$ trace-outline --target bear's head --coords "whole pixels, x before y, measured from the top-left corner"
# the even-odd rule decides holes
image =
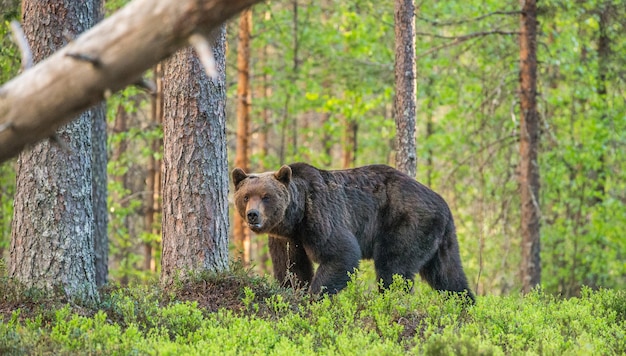
[[[235,206],[238,212],[254,233],[264,233],[271,232],[278,224],[284,220],[286,211],[290,201],[289,186],[292,176],[292,172],[290,166],[284,165],[278,171],[256,174],[246,174],[241,168],[235,168],[232,173],[232,176],[235,188],[234,198]]]

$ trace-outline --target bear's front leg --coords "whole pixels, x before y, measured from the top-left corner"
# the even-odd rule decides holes
[[[313,276],[313,265],[306,252],[302,244],[282,238],[276,237],[269,235],[269,250],[273,266],[274,276],[281,284],[282,286],[296,288],[303,287],[311,284]]]
[[[324,293],[335,294],[345,288],[350,278],[348,273],[353,273],[356,268],[358,268],[361,257],[361,253],[360,248],[356,239],[352,234],[344,233],[331,240],[329,238],[327,245],[318,249],[317,258],[320,262],[310,287],[310,293],[315,294]]]

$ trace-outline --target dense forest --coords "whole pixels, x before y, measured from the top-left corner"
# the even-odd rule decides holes
[[[195,32],[175,54],[155,65],[131,86],[112,94],[41,142],[28,145],[16,158],[0,163],[0,354],[491,354],[625,354],[626,311],[626,164],[621,157],[626,148],[626,4],[619,0],[501,2],[489,0],[413,2],[287,0],[261,2],[207,33]],[[252,234],[235,212],[229,171],[238,166],[249,172],[276,171],[284,164],[301,161],[323,169],[342,169],[382,163],[402,169],[446,199],[454,216],[462,262],[477,304],[468,306],[417,281],[411,286],[398,279],[386,290],[377,290],[372,263],[365,260],[344,290],[334,296],[312,296],[303,289],[284,288],[272,278],[267,236]],[[13,123],[5,121],[8,86],[31,68],[22,42],[28,42],[34,64],[76,43],[79,35],[129,9],[127,0],[47,1],[0,0],[0,144]],[[96,55],[72,52],[62,59],[83,70],[99,71],[109,66]],[[164,14],[159,34],[184,27]],[[191,6],[223,3],[209,0],[184,3]],[[132,24],[120,22],[116,29],[133,29]],[[155,5],[153,15],[165,7]]]
[[[237,166],[235,155],[245,144],[245,167],[252,171],[274,170],[284,163],[304,161],[325,169],[347,168],[376,163],[395,165],[394,76],[394,14],[389,4],[366,1],[334,2],[264,2],[246,13],[247,21],[230,21],[226,27],[226,138],[230,167]],[[416,111],[417,179],[441,194],[448,201],[456,220],[462,258],[471,286],[480,295],[511,294],[521,289],[520,268],[522,261],[520,197],[518,182],[520,157],[519,58],[520,10],[518,4],[486,1],[460,3],[446,1],[417,3],[416,20],[417,107]],[[541,257],[541,284],[543,291],[566,297],[580,295],[583,285],[593,288],[626,288],[626,186],[626,171],[621,156],[626,144],[625,57],[626,8],[622,2],[606,0],[573,2],[549,0],[538,3],[539,32],[537,38],[537,100],[540,136],[538,154]],[[124,285],[150,280],[161,271],[161,169],[163,154],[163,65],[158,65],[146,76],[157,84],[155,94],[132,86],[106,100],[108,200],[109,279]],[[19,2],[3,1],[0,31],[0,83],[17,75],[20,67],[20,53],[10,37],[9,21],[20,18]],[[13,161],[0,165],[0,253],[8,262],[16,178]],[[267,249],[264,236],[248,236],[231,238],[230,256],[262,275],[268,271]],[[246,90],[242,92],[241,65],[241,41],[248,41]],[[242,127],[238,122],[241,95],[245,95],[249,122]],[[113,13],[123,2],[113,0],[105,4],[107,13]]]

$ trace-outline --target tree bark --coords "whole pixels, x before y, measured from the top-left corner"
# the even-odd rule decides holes
[[[74,121],[61,128],[57,133],[59,143],[41,142],[19,156],[17,163],[17,182],[14,206],[9,274],[26,285],[52,290],[59,286],[68,297],[79,297],[91,300],[97,299],[94,254],[94,223],[92,179],[93,175],[92,154],[92,122],[101,120],[101,107],[84,112]],[[75,35],[92,26],[99,17],[100,2],[96,0],[81,2],[36,1],[24,0],[23,5],[24,31],[28,41],[32,46],[33,61],[40,61],[65,44],[64,34]],[[95,178],[100,183],[101,175]]]
[[[250,42],[252,15],[252,11],[248,9],[241,13],[239,30],[237,60],[238,75],[237,90],[238,95],[237,100],[237,142],[236,147],[235,166],[241,168],[245,171],[249,171],[249,157],[248,153],[249,145],[248,140],[250,133],[250,85],[249,81],[250,75],[250,68],[249,64],[250,54]],[[234,214],[234,222],[233,235],[235,248],[235,252],[242,261],[244,266],[248,266],[250,262],[250,232],[244,221],[239,214]]]
[[[182,49],[166,63],[164,77],[164,170],[162,227],[163,231],[163,248],[161,282],[167,286],[179,278],[185,278],[187,271],[219,271],[228,270],[228,170],[226,148],[225,102],[225,26],[216,31],[214,50],[219,78],[209,80],[192,48]]]
[[[521,274],[522,278],[522,292],[527,293],[540,283],[541,278],[539,190],[540,190],[538,157],[539,135],[539,117],[536,100],[537,90],[537,33],[536,0],[521,0],[522,11],[520,17],[521,23],[520,46],[520,104],[521,108],[520,123],[520,180],[521,214],[522,254]]]
[[[27,145],[52,135],[57,128],[112,93],[138,80],[143,72],[187,44],[189,37],[195,33],[206,33],[237,13],[260,0],[135,0],[112,16],[105,19],[93,29],[68,44],[42,63],[26,71],[0,88],[0,162],[14,156]]]
[[[416,115],[416,90],[415,37],[415,7],[414,0],[395,0],[395,72],[396,92],[394,106],[394,111],[396,123],[396,167],[412,177],[416,176],[416,141],[415,137]]]

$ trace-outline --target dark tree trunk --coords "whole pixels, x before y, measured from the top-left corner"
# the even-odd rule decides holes
[[[521,0],[522,12],[520,17],[521,21],[520,48],[520,104],[521,108],[520,123],[520,178],[521,210],[522,258],[521,270],[522,282],[522,292],[527,293],[540,283],[541,278],[539,190],[540,190],[538,157],[539,137],[539,117],[536,98],[537,92],[537,33],[536,0]]]
[[[97,299],[94,251],[94,234],[95,230],[92,181],[94,174],[92,151],[92,122],[101,120],[101,108],[96,108],[83,113],[75,120],[58,130],[57,135],[60,145],[44,141],[19,155],[17,166],[17,183],[14,206],[9,274],[27,285],[50,289],[60,286],[68,296],[76,296],[88,299]],[[23,5],[23,23],[25,34],[31,46],[34,61],[39,62],[66,44],[66,35],[73,37],[92,26],[100,16],[101,3],[97,0],[68,2],[24,0]],[[102,181],[101,171],[98,165],[96,181]],[[101,194],[96,199],[100,205]]]
[[[228,170],[226,150],[225,104],[225,26],[215,32],[214,51],[219,78],[209,79],[193,50],[189,47],[178,52],[165,64],[164,81],[164,143],[163,214],[162,218],[163,244],[161,281],[165,285],[169,285],[178,278],[184,278],[187,271],[220,271],[228,269]]]
[[[417,161],[416,154],[415,128],[416,124],[416,81],[417,77],[415,59],[415,7],[414,0],[395,0],[395,72],[396,92],[394,106],[394,112],[396,123],[396,144],[397,148],[396,161],[396,167],[412,177],[416,176],[416,165]]]

